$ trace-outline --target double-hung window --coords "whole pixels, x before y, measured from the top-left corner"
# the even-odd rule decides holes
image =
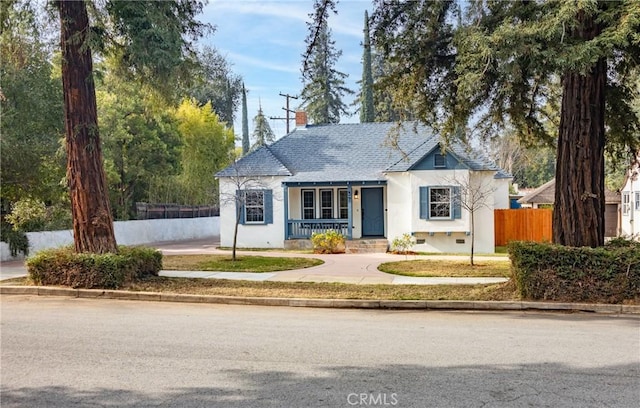
[[[458,186],[429,186],[427,187],[420,187],[420,218],[432,220],[448,220],[461,218],[461,212],[460,191]]]
[[[239,223],[244,224],[269,224],[273,223],[273,199],[272,190],[239,190],[237,193],[236,207]]]
[[[338,189],[339,199],[339,218],[342,219],[348,219],[348,193],[346,189],[340,189],[339,191]]]
[[[264,223],[264,191],[245,191],[245,223]]]
[[[315,190],[302,190],[302,219],[315,219]]]
[[[333,219],[333,190],[320,190],[320,210],[322,219]]]

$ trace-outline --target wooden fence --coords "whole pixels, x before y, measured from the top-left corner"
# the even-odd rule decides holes
[[[495,242],[495,246],[503,246],[507,245],[509,241],[524,241],[551,242],[552,238],[552,209],[507,209],[505,210],[494,210]]]

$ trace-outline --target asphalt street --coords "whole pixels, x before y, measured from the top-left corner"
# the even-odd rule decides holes
[[[635,407],[640,399],[640,319],[636,316],[511,312],[505,313],[344,310],[167,303],[24,296],[1,296],[1,407],[338,407],[361,406],[438,407]]]

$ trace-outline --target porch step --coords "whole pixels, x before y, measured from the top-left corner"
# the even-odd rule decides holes
[[[349,240],[345,241],[346,253],[383,253],[387,252],[388,248],[388,241],[385,239],[357,239],[355,240]]]

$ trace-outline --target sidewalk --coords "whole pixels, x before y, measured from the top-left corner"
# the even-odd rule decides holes
[[[258,281],[299,282],[333,282],[357,284],[406,284],[429,285],[452,284],[485,284],[506,282],[508,279],[501,277],[452,278],[440,277],[413,277],[393,275],[378,271],[377,267],[384,262],[417,259],[469,259],[465,256],[405,256],[382,253],[368,254],[345,254],[329,255],[268,251],[237,251],[241,255],[255,255],[277,257],[304,257],[317,258],[325,261],[322,265],[303,269],[264,273],[224,272],[182,271],[164,270],[160,272],[160,276]],[[216,249],[219,244],[215,236],[210,239],[175,242],[162,242],[149,245],[168,255],[209,254],[222,254],[229,255],[229,251]],[[26,275],[26,269],[23,262],[18,261],[0,263],[0,279],[7,279]],[[503,259],[499,257],[489,257],[475,256],[477,261],[493,261]]]

